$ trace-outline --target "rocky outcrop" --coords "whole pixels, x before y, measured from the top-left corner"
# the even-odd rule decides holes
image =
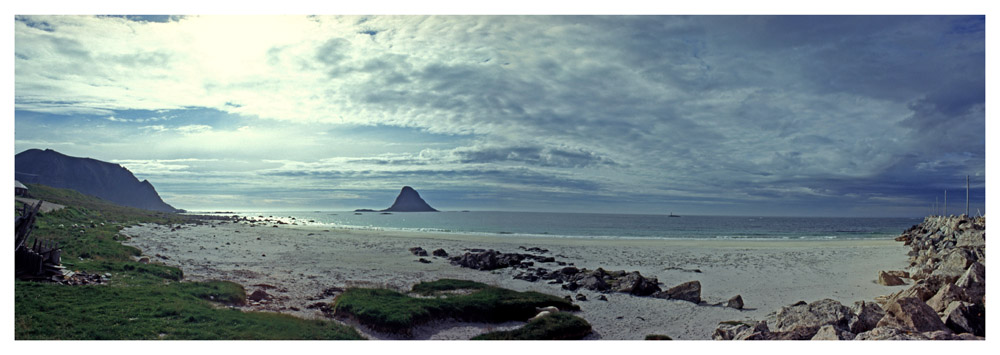
[[[908,284],[903,279],[912,280],[910,286],[894,293],[876,298],[876,302],[858,301],[850,308],[830,299],[808,303],[802,302],[784,307],[776,313],[772,330],[765,326],[755,326],[752,332],[750,323],[721,322],[712,339],[803,339],[826,340],[843,339],[866,340],[953,340],[984,339],[985,333],[985,218],[931,216],[925,219],[923,223],[913,226],[896,239],[911,247],[909,268],[902,271],[879,271],[877,282],[888,286]]]
[[[428,205],[420,196],[418,192],[409,186],[404,186],[398,195],[392,206],[386,209],[382,210],[382,212],[437,212],[437,210]]]

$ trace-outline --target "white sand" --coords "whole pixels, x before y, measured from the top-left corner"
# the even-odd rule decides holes
[[[328,287],[377,286],[406,290],[414,283],[445,278],[469,279],[520,291],[532,290],[560,296],[584,293],[589,300],[576,302],[583,310],[577,314],[593,325],[593,339],[642,339],[648,334],[665,334],[677,339],[709,339],[720,321],[762,318],[788,304],[830,298],[848,305],[898,290],[907,286],[885,287],[874,282],[878,270],[897,270],[907,266],[906,247],[892,240],[842,241],[622,240],[543,238],[349,230],[297,226],[265,227],[216,221],[210,225],[188,225],[173,232],[166,226],[145,225],[128,228],[121,232],[134,237],[127,243],[141,249],[155,261],[183,268],[185,280],[228,280],[243,284],[249,294],[266,284],[278,287],[265,289],[274,299],[246,309],[276,311],[308,318],[322,318],[322,313],[306,305],[333,300],[320,295]],[[599,293],[583,290],[571,292],[541,280],[535,283],[511,279],[516,270],[480,271],[450,265],[445,258],[425,257],[433,263],[420,263],[407,249],[418,246],[430,252],[441,247],[451,255],[461,255],[465,247],[524,253],[518,246],[547,248],[557,260],[574,263],[578,268],[638,271],[644,276],[657,276],[663,290],[692,279],[702,282],[702,298],[709,303],[723,302],[739,293],[747,309],[740,310],[616,293],[605,294],[609,302],[597,300]],[[524,323],[512,322],[501,325],[443,322],[421,328],[416,333],[417,339],[466,339],[485,330],[508,329]],[[371,338],[392,339],[392,335],[378,334],[352,324]],[[561,267],[554,264],[535,264],[553,270]]]

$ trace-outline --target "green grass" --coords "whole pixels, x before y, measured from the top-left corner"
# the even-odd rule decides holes
[[[467,321],[501,322],[515,320],[525,320],[535,315],[537,307],[554,306],[562,310],[579,310],[579,306],[559,297],[533,292],[519,292],[470,281],[445,279],[437,281],[421,283],[413,286],[413,292],[432,297],[426,298],[413,297],[392,290],[367,288],[350,288],[337,297],[333,305],[335,315],[355,318],[361,323],[375,330],[403,334],[411,334],[412,328],[435,319],[455,319]],[[473,290],[468,294],[448,294],[444,292],[458,289]]]
[[[206,300],[213,299],[233,303],[245,299],[244,291],[239,285],[227,282],[201,282],[197,283],[177,282],[166,284],[124,287],[101,286],[72,286],[18,281],[15,286],[15,339],[61,339],[65,340],[104,339],[308,339],[361,339],[360,335],[353,328],[326,321],[312,321],[273,313],[247,312],[226,308]]]
[[[483,334],[472,338],[472,340],[570,340],[581,339],[591,333],[592,329],[590,324],[585,320],[581,318],[567,313],[561,312],[547,315],[531,321],[520,328],[509,331],[500,331]]]
[[[225,306],[245,303],[246,291],[238,284],[222,281],[200,282],[180,282],[184,276],[180,269],[159,264],[144,264],[133,261],[132,256],[142,255],[140,250],[120,244],[119,228],[138,223],[159,223],[163,224],[196,223],[191,217],[124,207],[75,192],[38,185],[28,185],[35,198],[66,205],[65,209],[39,215],[32,237],[59,242],[64,266],[71,270],[98,274],[111,273],[110,283],[102,285],[71,286],[48,283],[15,281],[15,339],[363,339],[355,329],[331,321],[308,320],[273,313],[245,312]],[[84,227],[69,228],[74,224]]]

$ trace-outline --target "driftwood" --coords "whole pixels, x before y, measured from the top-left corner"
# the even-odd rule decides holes
[[[48,278],[52,275],[61,275],[61,251],[57,242],[43,240],[35,238],[30,248],[27,243],[43,201],[39,201],[35,206],[24,205],[20,212],[20,215],[15,217],[15,272],[17,277],[33,279],[40,278]]]

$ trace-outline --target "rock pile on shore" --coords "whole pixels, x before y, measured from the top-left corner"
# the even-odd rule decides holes
[[[656,277],[643,276],[637,271],[607,271],[602,268],[591,270],[576,267],[556,260],[552,257],[531,254],[511,253],[504,253],[493,250],[472,250],[461,255],[451,257],[450,261],[453,265],[487,271],[509,267],[522,270],[513,278],[530,282],[545,281],[550,284],[560,284],[562,289],[572,291],[583,289],[603,293],[627,293],[635,296],[682,300],[698,304],[702,303],[700,282],[696,280],[683,283],[666,290],[661,289],[660,283]],[[724,304],[720,303],[713,305],[742,309],[744,304],[741,296],[737,295]],[[555,263],[564,267],[552,270],[539,266],[534,263]],[[545,249],[520,247],[526,251],[549,252]],[[410,249],[415,254],[415,250],[424,251],[419,247]],[[578,296],[579,301],[587,298]]]
[[[784,307],[766,321],[748,322],[721,322],[712,337],[717,340],[919,340],[985,339],[985,218],[931,216],[906,231],[896,239],[911,247],[910,264],[906,270],[879,271],[877,281],[885,286],[909,284],[908,288],[889,295],[876,297],[875,302],[859,301],[849,308],[832,299],[826,299],[810,303],[802,302]]]

